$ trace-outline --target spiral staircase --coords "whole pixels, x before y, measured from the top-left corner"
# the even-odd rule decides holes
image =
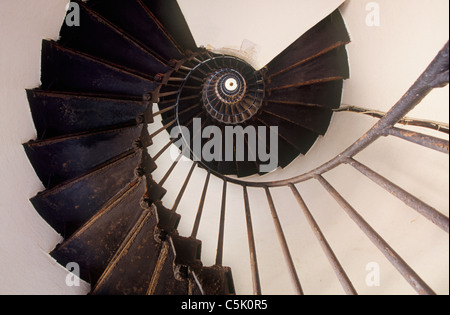
[[[432,290],[364,220],[321,175],[341,164],[349,164],[395,195],[448,233],[448,218],[409,194],[354,159],[354,155],[382,136],[397,136],[448,154],[448,142],[424,135],[407,133],[394,127],[430,90],[448,84],[448,44],[417,84],[377,125],[350,148],[328,163],[315,170],[288,180],[269,182],[247,182],[244,177],[264,175],[260,167],[265,162],[258,159],[243,130],[248,127],[278,127],[278,162],[277,168],[285,168],[301,155],[306,155],[319,137],[326,134],[333,114],[341,105],[343,81],[350,76],[345,45],[351,42],[342,17],[338,10],[321,21],[259,71],[237,56],[218,54],[197,46],[177,2],[173,0],[91,0],[86,2],[75,0],[81,11],[79,27],[63,24],[58,41],[43,40],[42,47],[41,87],[27,91],[38,138],[23,145],[36,173],[47,189],[30,200],[37,211],[65,240],[50,254],[62,265],[77,261],[81,268],[81,278],[91,284],[93,295],[119,294],[160,295],[236,294],[231,268],[223,266],[223,254],[225,207],[228,183],[243,187],[254,293],[261,294],[261,290],[247,189],[251,187],[264,189],[287,265],[297,293],[303,292],[278,216],[270,188],[289,187],[309,220],[346,293],[357,294],[355,289],[320,230],[295,185],[308,180],[318,180],[419,293],[433,294]],[[226,159],[226,146],[221,149],[221,160],[206,161],[196,155],[192,146],[186,151],[181,151],[163,178],[157,182],[151,174],[158,168],[158,160],[170,147],[194,143],[199,135],[194,127],[195,118],[201,119],[202,127],[215,126],[225,135],[224,128],[239,126],[246,144],[244,158],[238,159],[234,143],[232,160]],[[197,235],[211,176],[223,180],[223,188],[216,261],[213,266],[205,267],[201,260],[202,244]],[[206,175],[192,236],[181,236],[177,230],[181,217],[177,211],[195,169],[201,169]],[[165,184],[183,155],[194,161],[173,206],[162,203],[163,197],[171,188]],[[164,132],[171,133],[178,126],[188,127],[190,136],[173,138],[155,155],[148,154],[154,138]],[[149,128],[159,116],[163,127],[150,134]],[[154,111],[154,103],[158,103],[158,111]],[[202,146],[209,139],[201,138]]]

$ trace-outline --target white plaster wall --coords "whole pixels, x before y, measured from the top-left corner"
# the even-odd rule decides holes
[[[44,189],[30,165],[21,144],[35,138],[36,135],[24,89],[40,86],[40,56],[41,42],[43,38],[57,39],[58,33],[63,20],[66,0],[0,0],[0,154],[0,294],[80,294],[88,292],[88,286],[83,282],[80,287],[67,287],[65,280],[68,272],[53,260],[48,254],[62,239],[39,216],[28,200]]]

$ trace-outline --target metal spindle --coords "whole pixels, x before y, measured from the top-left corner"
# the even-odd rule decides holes
[[[173,144],[178,140],[181,138],[174,138],[166,144],[153,158],[154,162],[155,161],[160,157],[161,157],[162,153],[163,155],[165,151]]]
[[[155,132],[150,136],[152,140],[154,138],[163,131],[168,129],[169,128],[174,124],[176,123],[176,120],[174,120],[169,123],[165,125]]]
[[[172,211],[176,212],[177,209],[185,192],[189,182],[196,167],[197,167],[197,163],[193,163],[190,170],[182,187],[175,201],[173,206]]]
[[[247,231],[249,247],[251,268],[252,275],[253,291],[253,295],[262,295],[259,273],[257,258],[256,248],[251,215],[249,200],[248,193],[246,185],[243,185],[244,202],[246,219],[247,227]]]
[[[295,186],[291,183],[290,187],[295,197],[307,220],[310,225],[312,230],[319,242],[334,271],[344,290],[348,295],[357,295],[357,293],[346,273],[325,237],[322,232],[303,199]]]
[[[274,222],[278,237],[282,250],[284,256],[290,273],[291,279],[296,290],[297,294],[302,295],[304,294],[299,280],[293,260],[291,255],[289,249],[282,227],[276,211],[276,210],[269,188],[265,187],[266,196],[268,201],[272,217]]]
[[[181,153],[180,153],[169,169],[166,173],[162,180],[160,181],[159,185],[162,186],[163,186],[165,182],[166,182],[169,177],[180,160],[183,154]]]
[[[223,182],[223,188],[222,199],[221,210],[219,228],[219,233],[217,249],[216,264],[216,265],[221,266],[222,266],[223,260],[223,256],[224,236],[225,220],[226,204],[227,182],[226,178]]]
[[[153,118],[154,118],[165,113],[175,109],[176,107],[176,105],[172,105],[174,106],[170,106],[164,109],[157,112],[153,113]]]
[[[191,234],[192,239],[197,237],[197,236],[200,224],[206,197],[207,192],[209,184],[211,173],[208,171],[205,181],[205,182],[202,194],[198,208],[197,214],[196,217],[194,224],[193,230]]]
[[[431,221],[446,232],[449,233],[449,218],[442,214],[432,207],[423,202],[416,197],[407,192],[398,186],[394,184],[387,179],[375,172],[366,166],[353,159],[349,159],[348,162],[350,165],[384,189],[399,199],[407,205],[418,212],[426,218]]]
[[[322,176],[319,175],[315,177],[337,202],[347,214],[367,236],[372,242],[384,255],[416,291],[420,294],[435,295],[435,293],[416,273],[391,247],[356,211]]]
[[[449,141],[416,132],[411,131],[393,127],[388,129],[387,130],[387,134],[393,136],[397,137],[416,144],[444,153],[449,154]]]

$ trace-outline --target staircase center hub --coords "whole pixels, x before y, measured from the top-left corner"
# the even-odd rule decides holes
[[[203,105],[206,111],[212,118],[221,123],[228,124],[240,124],[248,120],[256,114],[261,106],[264,93],[264,85],[261,74],[253,69],[249,64],[242,60],[228,56],[222,56],[213,58],[204,62],[204,69],[208,68],[211,70],[205,78],[203,86],[202,95]]]
[[[225,81],[225,89],[229,92],[235,92],[238,87],[237,81],[233,78],[230,78]]]

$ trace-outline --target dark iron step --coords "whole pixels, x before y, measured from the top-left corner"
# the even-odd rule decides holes
[[[279,137],[282,138],[293,145],[293,146],[299,150],[301,154],[305,155],[310,149],[316,141],[318,137],[318,134],[312,131],[280,118],[276,116],[269,114],[265,113],[261,113],[259,119],[263,121],[265,125],[270,126],[274,126],[278,127]]]
[[[114,127],[127,126],[140,122],[153,123],[152,110],[152,104],[147,101],[142,101],[138,99],[127,99],[123,96],[113,96],[89,94],[47,91],[35,89],[27,91],[28,98],[34,122],[37,132],[37,139],[44,139],[86,131],[110,129]]]
[[[64,236],[70,235],[82,226],[95,214],[114,196],[123,189],[136,178],[136,169],[142,165],[143,159],[143,155],[142,151],[137,151],[132,153],[113,162],[101,166],[89,173],[45,191],[32,198],[31,201],[38,213],[58,232]]]
[[[64,266],[71,262],[76,262],[80,267],[80,277],[94,285],[103,272],[129,232],[135,225],[142,214],[143,210],[140,204],[146,189],[146,182],[145,178],[141,178],[131,184],[127,191],[111,202],[90,219],[87,223],[68,239],[58,246],[51,254],[58,262]]]
[[[232,273],[231,268],[222,266],[215,265],[210,267],[203,267],[199,272],[195,272],[197,278],[202,289],[209,295],[219,295],[223,296],[236,294]]]
[[[301,64],[272,78],[267,79],[266,90],[270,94],[272,90],[284,89],[301,86],[327,82],[337,80],[347,79],[349,76],[349,71],[348,58],[345,46],[340,46],[316,58]]]
[[[323,54],[337,47],[350,43],[350,38],[345,25],[344,21],[340,12],[336,10],[308,31],[286,49],[266,66],[267,70],[266,77],[269,78],[275,75],[298,65],[312,59],[317,58]]]
[[[163,247],[161,243],[157,242],[155,238],[155,227],[157,223],[157,218],[153,211],[146,209],[139,220],[127,236],[98,281],[92,291],[91,295],[144,295],[147,293],[153,273],[158,263],[158,257]]]
[[[190,283],[189,278],[191,265],[195,265],[197,268],[201,268],[201,264],[199,260],[201,243],[194,239],[183,238],[178,236],[172,236],[163,242],[163,247],[159,258],[158,265],[153,275],[147,294],[150,295],[189,295],[190,289]]]
[[[310,85],[306,85],[279,90],[275,90],[266,96],[264,100],[271,103],[280,103],[296,105],[306,105],[322,107],[332,109],[336,109],[340,107],[341,103],[343,84],[343,80],[336,80],[327,82]]]
[[[197,45],[193,37],[189,27],[181,10],[176,0],[140,0],[145,4],[176,42],[185,52],[188,51],[195,52],[197,49]]]
[[[167,63],[174,59],[179,60],[183,59],[184,55],[167,31],[147,7],[143,4],[141,0],[90,0],[87,4],[96,12],[132,36],[133,39],[163,58]]]
[[[328,129],[333,112],[326,108],[310,106],[285,104],[281,103],[268,103],[262,108],[262,112],[275,116],[281,119],[292,123],[309,130],[317,134],[324,135]]]
[[[124,153],[138,148],[138,140],[142,143],[147,142],[149,137],[146,125],[140,124],[140,125],[117,129],[64,136],[60,137],[37,141],[32,141],[24,144],[25,151],[38,176],[46,187],[50,182],[50,187],[79,176],[93,168]]]
[[[136,42],[121,30],[84,5],[82,1],[76,0],[80,8],[80,25],[76,27],[69,26],[64,22],[61,29],[59,43],[64,46],[94,56],[112,63],[121,66],[131,69],[143,76],[149,75],[164,74],[172,68],[157,56],[154,55]]]
[[[160,85],[154,80],[142,77],[119,68],[96,58],[64,47],[53,41],[44,40],[42,48],[42,64],[41,75],[42,89],[59,91],[110,94],[117,94],[142,97],[144,95],[156,93]]]

